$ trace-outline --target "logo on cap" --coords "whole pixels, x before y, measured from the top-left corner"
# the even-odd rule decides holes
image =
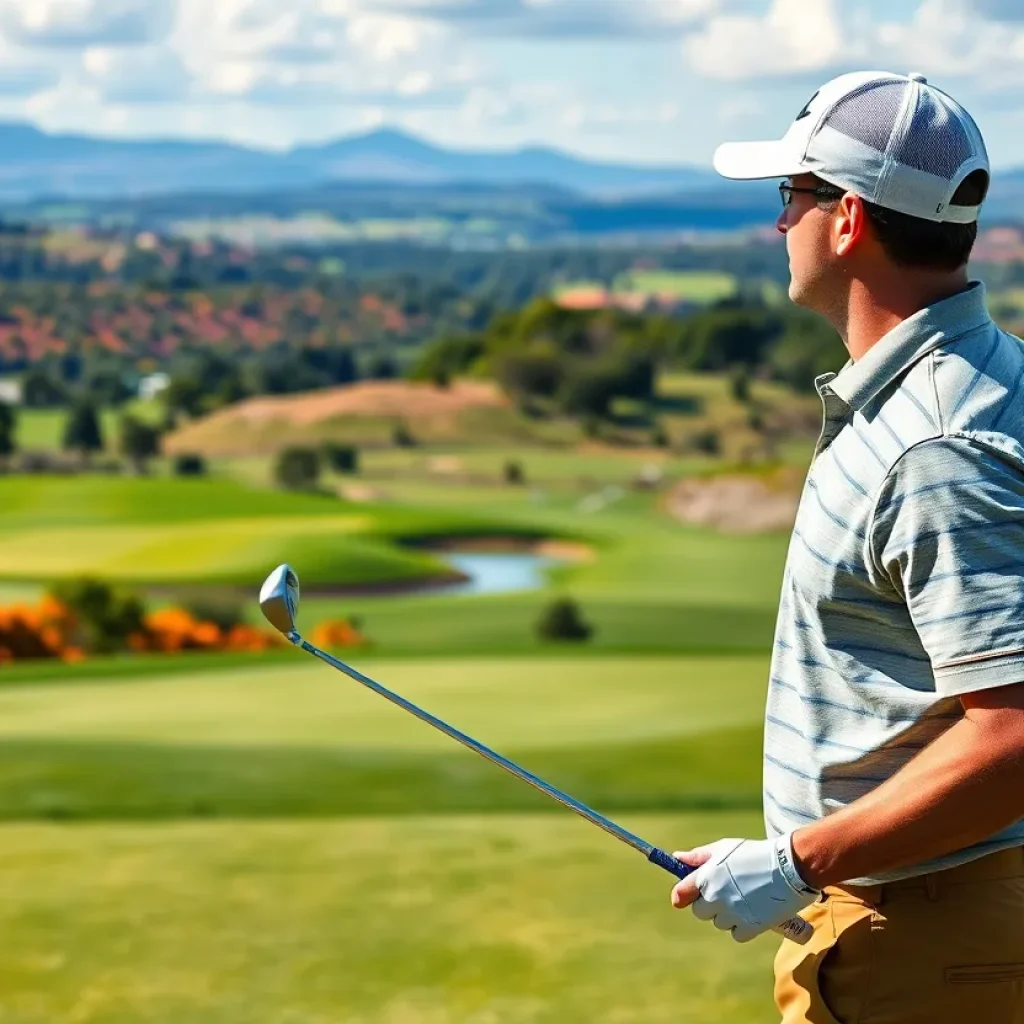
[[[807,102],[807,103],[794,120],[798,121],[810,115],[810,108],[814,101],[820,93],[819,89]]]

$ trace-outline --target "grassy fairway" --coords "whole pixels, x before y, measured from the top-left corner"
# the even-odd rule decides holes
[[[349,679],[297,654],[295,662],[259,669],[190,673],[147,681],[18,687],[0,694],[0,817],[86,819],[448,812],[560,810],[541,796]],[[620,809],[757,808],[760,794],[760,725],[765,669],[762,658],[607,658],[603,659],[519,658],[515,659],[359,661],[359,667],[373,678],[585,800]]]
[[[778,940],[768,935],[743,948],[667,905],[672,880],[619,843],[361,687],[297,653],[294,663],[159,676],[13,687],[0,695],[0,885],[0,928],[16,939],[0,966],[1,1024],[78,1020],[107,1024],[238,1024],[261,1021],[429,1024],[542,1024],[572,1020],[769,1024],[772,1018],[770,964]],[[761,658],[575,658],[563,656],[510,659],[359,659],[361,669],[604,811],[638,834],[671,850],[730,835],[759,834],[759,719],[765,667]],[[711,814],[691,813],[701,807],[734,809]]]
[[[297,495],[253,489],[227,480],[56,478],[12,477],[0,480],[0,577],[8,581],[38,581],[78,573],[92,573],[108,579],[147,583],[196,582],[258,586],[269,569],[286,559],[299,568],[307,582],[358,584],[445,575],[446,567],[430,556],[397,547],[390,541],[393,536],[495,529],[495,519],[454,511],[400,508],[367,509],[327,495]]]
[[[496,819],[431,817],[318,823],[211,823],[163,826],[6,827],[0,845],[0,929],[12,939],[0,965],[3,1024],[51,1024],[55,1021],[88,1021],[97,1024],[234,1024],[277,1021],[298,1024],[549,1024],[573,1021],[714,1024],[724,1021],[764,1024],[774,1021],[770,970],[777,939],[768,935],[742,947],[667,904],[672,880],[613,839],[570,816],[509,816]],[[643,835],[672,848],[757,829],[755,815],[656,815],[633,822]]]

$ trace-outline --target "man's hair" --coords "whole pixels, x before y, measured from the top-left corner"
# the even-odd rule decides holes
[[[864,205],[875,234],[887,255],[897,265],[911,269],[923,269],[941,271],[955,271],[967,264],[977,238],[978,228],[977,222],[966,224],[932,222],[887,209],[866,201]],[[952,200],[952,205],[973,207],[980,205],[987,195],[990,180],[987,171],[977,170],[968,176],[957,190]]]

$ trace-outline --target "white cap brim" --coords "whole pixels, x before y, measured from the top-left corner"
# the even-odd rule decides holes
[[[738,143],[727,143],[719,146],[714,155],[713,164],[716,171],[725,178],[740,180],[756,180],[789,177],[806,171],[799,154],[795,152],[793,146],[784,140]]]

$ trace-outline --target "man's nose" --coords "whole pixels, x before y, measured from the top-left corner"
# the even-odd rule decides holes
[[[777,218],[776,225],[777,229],[781,234],[785,235],[788,230],[786,210],[784,209]]]

